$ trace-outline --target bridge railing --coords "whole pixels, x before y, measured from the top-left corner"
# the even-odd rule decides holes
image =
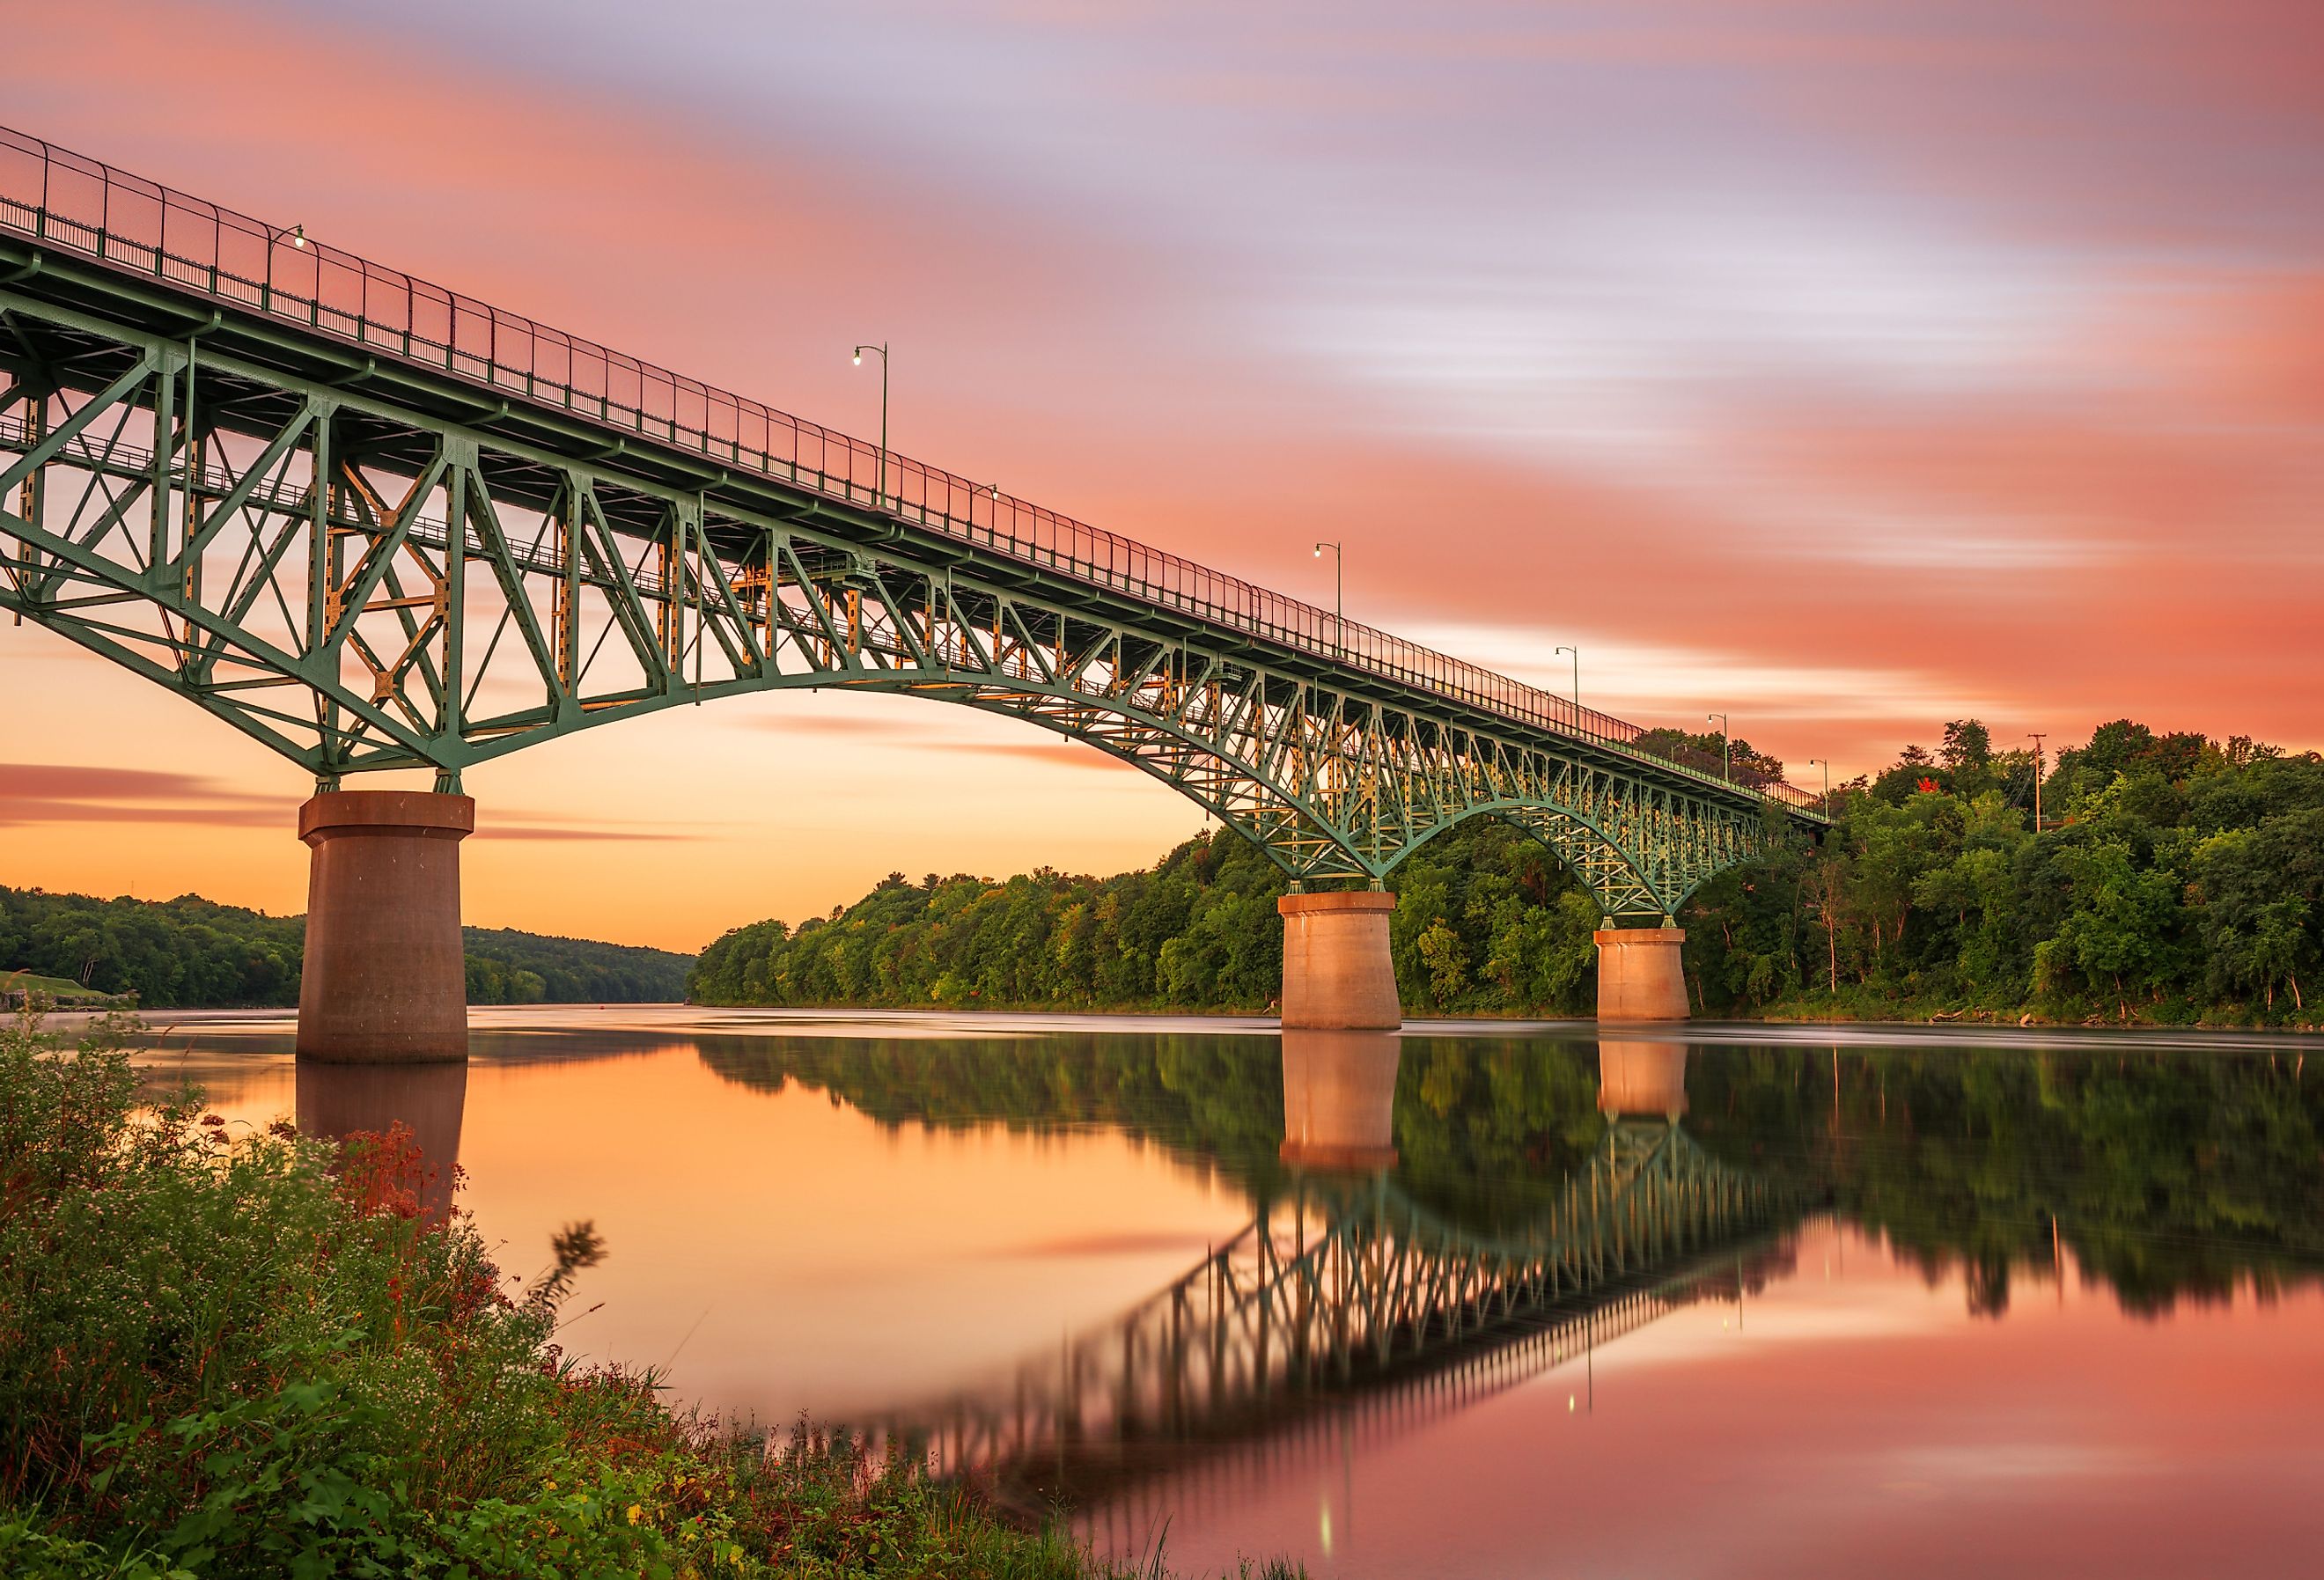
[[[1754,774],[1727,781],[1683,752],[1656,751],[1641,726],[1026,501],[331,247],[294,228],[276,227],[11,130],[0,127],[0,226],[152,277],[705,457],[723,468],[753,472],[887,513],[1035,565],[1545,730],[1668,763],[1710,785],[1728,783],[1795,808],[1817,806],[1816,796]]]

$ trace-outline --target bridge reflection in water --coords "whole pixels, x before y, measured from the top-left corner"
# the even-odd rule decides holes
[[[1066,1506],[1102,1548],[1140,1551],[1172,1512],[1193,1513],[1268,1467],[1406,1430],[1578,1360],[1683,1305],[1736,1298],[1769,1258],[1767,1233],[1792,1204],[1788,1187],[1713,1159],[1685,1132],[1687,1049],[1683,1042],[1609,1038],[1600,1042],[1598,1106],[1607,1118],[1602,1136],[1555,1184],[1536,1183],[1528,1212],[1480,1228],[1432,1205],[1399,1164],[1393,1136],[1402,1039],[1382,1031],[1293,1031],[1281,1038],[1284,1174],[1255,1187],[1254,1215],[1244,1228],[1148,1299],[987,1381],[922,1407],[839,1425],[981,1485],[1028,1520]],[[408,1128],[427,1169],[422,1210],[438,1218],[449,1209],[467,1082],[465,1064],[364,1066],[304,1061],[296,1066],[297,1120],[303,1132],[333,1137]]]
[[[1484,1231],[1453,1223],[1416,1198],[1390,1172],[1399,1039],[1381,1032],[1284,1032],[1285,1186],[1262,1198],[1245,1229],[1147,1301],[974,1390],[856,1426],[875,1444],[926,1458],[939,1474],[976,1481],[1028,1518],[1068,1506],[1102,1548],[1140,1550],[1171,1511],[1199,1505],[1266,1462],[1412,1425],[1582,1357],[1682,1305],[1733,1297],[1787,1197],[1783,1187],[1712,1159],[1676,1123],[1685,1109],[1683,1043],[1608,1040],[1600,1044],[1600,1106],[1610,1118],[1601,1142],[1521,1226]]]

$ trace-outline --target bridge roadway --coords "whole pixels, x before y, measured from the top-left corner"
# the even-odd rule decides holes
[[[1026,719],[1137,764],[1257,841],[1286,872],[1286,1024],[1395,1025],[1382,880],[1420,844],[1471,816],[1500,817],[1542,839],[1591,888],[1607,916],[1665,923],[1602,933],[1601,1003],[1609,1016],[1683,1017],[1674,913],[1706,877],[1822,824],[1813,799],[1782,782],[1730,778],[1624,721],[949,474],[13,132],[0,134],[0,605],[169,688],[300,764],[318,784],[300,829],[314,853],[301,1053],[318,1058],[462,1057],[456,844],[475,824],[463,771],[538,743],[633,715],[741,692],[831,686],[941,699]],[[435,793],[346,790],[351,775],[433,769]]]

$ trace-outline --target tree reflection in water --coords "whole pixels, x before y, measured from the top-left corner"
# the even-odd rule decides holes
[[[1397,1042],[1390,1139],[1399,1187],[1448,1220],[1487,1233],[1526,1223],[1606,1140],[1605,1094],[1642,1090],[1653,1061],[1682,1060],[1684,1129],[1721,1160],[1785,1181],[1804,1199],[1886,1237],[1936,1274],[1965,1265],[1978,1309],[2005,1311],[2013,1278],[2049,1279],[2066,1254],[2135,1311],[2165,1311],[2178,1298],[2219,1299],[2244,1279],[2269,1287],[2324,1270],[2324,1074],[2309,1075],[2297,1053],[2107,1043],[2080,1048],[1932,1044],[1922,1047],[1755,1046],[1621,1039],[1404,1036]],[[1072,1033],[1019,1039],[698,1038],[702,1058],[731,1080],[763,1087],[796,1081],[828,1092],[882,1123],[952,1128],[1116,1125],[1237,1180],[1258,1202],[1286,1187],[1285,1063],[1276,1037]]]

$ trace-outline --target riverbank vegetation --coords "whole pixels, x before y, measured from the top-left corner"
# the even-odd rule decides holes
[[[1732,870],[1702,887],[1683,912],[1689,989],[1702,1015],[2258,1024],[2311,1028],[2324,1023],[2324,760],[2236,739],[2163,735],[2119,720],[2045,765],[2034,828],[2036,762],[2031,750],[1997,750],[1977,721],[1953,722],[1934,752],[1909,745],[1884,773],[1834,789],[1835,824],[1825,838]],[[706,949],[687,978],[690,997],[716,1004],[1265,1011],[1280,984],[1279,870],[1241,836],[1223,830],[1181,845],[1151,870],[1100,879],[1041,871],[1008,879],[891,875],[857,902],[793,928],[773,919],[733,930]],[[1416,1014],[1572,1015],[1590,1012],[1598,908],[1543,845],[1511,827],[1477,819],[1431,841],[1391,874],[1393,952],[1403,1003]],[[1734,753],[1756,775],[1782,769],[1740,741]]]
[[[133,994],[143,1008],[269,1007],[298,1003],[305,929],[303,916],[278,917],[189,896],[164,901],[98,898],[0,886],[0,982],[12,971],[56,978],[104,995]],[[680,997],[688,959],[667,951],[497,929],[463,929],[469,1001],[472,1004],[671,1002]]]
[[[188,1093],[140,1111],[136,1076],[112,1026],[68,1049],[23,1021],[0,1037],[0,1574],[152,1580],[295,1576],[978,1576],[1074,1577],[1111,1574],[1059,1536],[1013,1530],[906,1465],[878,1465],[801,1432],[774,1443],[669,1409],[648,1374],[575,1365],[555,1344],[559,1301],[602,1247],[585,1224],[559,1235],[551,1269],[527,1286],[502,1279],[467,1219],[426,1220],[417,1157],[401,1130],[332,1144],[291,1131],[236,1132]]]

